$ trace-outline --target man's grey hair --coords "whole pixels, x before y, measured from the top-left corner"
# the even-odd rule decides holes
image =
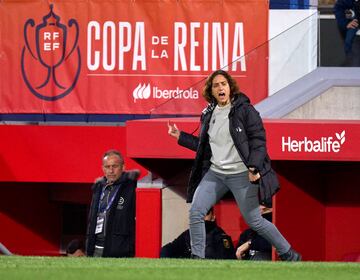
[[[123,157],[119,151],[114,149],[111,149],[107,151],[103,154],[102,160],[103,159],[108,156],[113,155],[117,156],[120,160],[121,165],[125,164],[124,163],[124,161]]]

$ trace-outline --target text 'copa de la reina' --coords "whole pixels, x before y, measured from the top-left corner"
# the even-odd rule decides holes
[[[211,23],[205,22],[174,22],[170,34],[148,34],[145,22],[120,22],[106,21],[102,23],[95,21],[89,21],[87,28],[87,68],[91,71],[147,71],[156,66],[158,61],[165,62],[175,71],[214,71],[220,68],[227,70],[243,72],[246,70],[244,30],[242,22],[215,22]]]

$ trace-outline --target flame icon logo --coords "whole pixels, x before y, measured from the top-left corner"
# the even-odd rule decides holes
[[[143,83],[145,84],[138,83],[140,84],[134,89],[133,93],[134,103],[136,103],[136,100],[139,99],[148,99],[150,97],[151,93],[151,89],[150,84],[145,85],[147,84]]]

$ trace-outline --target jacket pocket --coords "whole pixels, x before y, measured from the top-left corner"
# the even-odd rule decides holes
[[[116,210],[116,214],[114,226],[114,234],[119,235],[128,235],[130,231],[130,225],[131,227],[130,219],[123,210]]]
[[[131,252],[134,250],[131,250],[130,237],[129,235],[124,235],[120,234],[122,235],[114,235],[112,238],[112,245],[110,249],[109,256],[110,257],[130,257],[132,256]]]

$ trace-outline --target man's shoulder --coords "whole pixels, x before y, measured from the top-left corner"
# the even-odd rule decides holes
[[[93,185],[92,184],[92,189],[94,190],[100,187],[106,183],[106,181],[105,177],[99,177],[95,179]]]
[[[207,234],[210,237],[217,239],[231,239],[231,236],[226,233],[222,228],[217,225],[215,227],[210,230]]]
[[[139,177],[140,173],[140,171],[136,169],[132,170],[130,170],[124,171],[119,180],[118,180],[113,184],[122,186],[126,188],[130,188],[135,189],[137,186],[137,181]]]
[[[215,234],[225,234],[225,231],[216,223],[215,222],[212,226],[210,223],[209,230],[210,228],[209,232],[213,232]]]
[[[138,179],[140,175],[140,170],[136,169],[131,169],[133,170],[128,170],[123,173],[125,173],[125,177],[127,180],[131,180],[134,181],[138,180]]]
[[[105,181],[105,177],[103,176],[101,177],[99,177],[95,179],[94,184],[98,184],[106,182]]]

